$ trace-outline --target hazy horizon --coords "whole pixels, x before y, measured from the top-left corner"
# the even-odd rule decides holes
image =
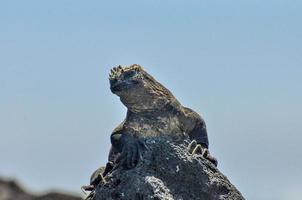
[[[58,0],[45,2],[31,0],[27,1],[0,1],[0,54],[0,135],[0,176],[17,178],[24,186],[32,191],[42,191],[54,188],[80,193],[80,186],[88,183],[91,173],[98,167],[106,163],[109,149],[111,131],[124,119],[126,110],[120,101],[109,89],[108,74],[111,68],[119,64],[126,65],[136,63],[140,65],[173,93],[182,104],[193,109],[202,115],[207,124],[210,143],[210,151],[219,161],[218,169],[226,175],[246,199],[269,200],[277,200],[286,199],[297,200],[301,198],[302,184],[301,136],[302,104],[302,28],[300,24],[302,17],[302,2],[298,1],[273,0],[265,1],[201,1],[193,0],[185,1],[173,0],[161,1],[157,0],[143,1],[84,1]]]

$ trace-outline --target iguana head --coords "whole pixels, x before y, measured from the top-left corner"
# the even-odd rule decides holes
[[[119,65],[118,67],[114,67],[109,75],[110,87],[111,91],[115,94],[119,96],[123,104],[130,110],[134,112],[138,112],[147,111],[157,110],[162,108],[170,102],[175,99],[170,91],[163,86],[144,70],[141,66],[135,64],[128,67],[123,67]]]
[[[119,65],[118,67],[113,67],[115,68],[111,69],[111,73],[109,74],[110,88],[112,92],[118,95],[127,92],[129,92],[136,89],[141,81],[142,77],[142,72],[141,74],[142,69],[140,66],[136,65],[132,65],[129,67],[125,67],[125,68]]]

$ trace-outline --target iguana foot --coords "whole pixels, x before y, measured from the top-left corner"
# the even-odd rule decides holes
[[[126,137],[122,138],[122,151],[116,160],[116,166],[114,166],[114,169],[119,168],[117,167],[123,166],[127,168],[128,169],[134,168],[142,158],[142,153],[143,151],[148,149],[144,141],[140,139],[134,138],[130,136],[124,136]]]
[[[196,155],[200,155],[208,160],[212,163],[217,167],[218,163],[217,159],[210,155],[209,151],[205,146],[204,148],[201,144],[197,144],[196,140],[193,140],[188,146],[188,148],[189,152],[193,155],[198,154]]]
[[[102,173],[98,174],[95,174],[95,171],[92,176],[94,178],[94,182],[90,182],[90,184],[89,185],[85,185],[81,187],[81,188],[84,193],[85,195],[86,193],[86,191],[93,192],[98,184],[102,184],[102,185],[106,183],[105,179],[104,178]],[[90,196],[92,195],[87,195]]]
[[[189,144],[188,148],[189,152],[193,155],[198,154],[196,155],[201,155],[203,158],[205,153],[206,148],[203,147],[199,144],[197,144],[196,140],[194,140]]]
[[[113,164],[112,162],[108,162],[106,165],[106,167],[103,167],[103,166],[99,168],[92,174],[90,179],[90,183],[89,185],[85,185],[81,187],[82,190],[85,194],[85,191],[94,191],[97,185],[100,184],[104,185],[106,182],[105,178],[104,178],[113,168]]]

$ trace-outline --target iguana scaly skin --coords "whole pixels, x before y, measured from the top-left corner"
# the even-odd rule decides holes
[[[182,140],[188,136],[193,141],[190,146],[192,153],[199,153],[216,165],[217,165],[217,160],[208,153],[208,139],[206,125],[203,119],[195,112],[192,109],[182,106],[169,90],[158,82],[138,65],[136,64],[127,67],[114,67],[109,75],[110,88],[113,93],[120,97],[121,102],[127,107],[127,114],[125,119],[113,132],[111,136],[111,141],[112,145],[109,157],[109,161],[110,165],[107,164],[106,171],[103,175],[105,176],[108,171],[115,165],[122,165],[128,168],[134,168],[141,156],[141,153],[145,146],[141,139],[151,136],[158,136],[162,135],[170,137],[175,140]]]

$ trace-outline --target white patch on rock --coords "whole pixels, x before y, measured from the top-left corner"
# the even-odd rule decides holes
[[[160,199],[170,200],[174,200],[173,196],[170,193],[170,191],[161,180],[153,176],[146,176],[145,178],[145,182],[151,186],[154,192],[154,193],[151,198],[155,198],[156,197]]]
[[[180,172],[178,171],[180,170],[178,164],[176,167],[176,172]]]

